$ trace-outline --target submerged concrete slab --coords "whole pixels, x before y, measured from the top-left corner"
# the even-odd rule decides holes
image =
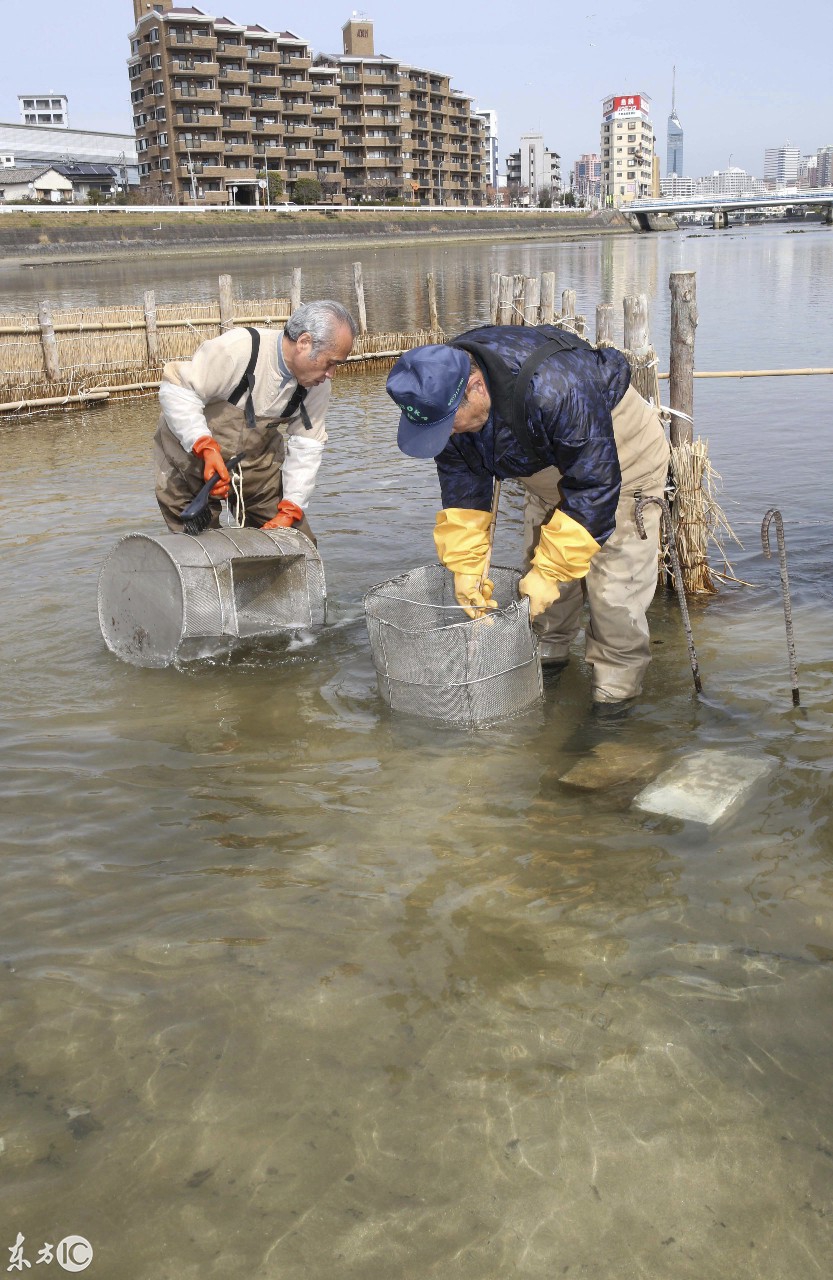
[[[656,776],[662,758],[660,753],[612,741],[607,741],[598,744],[558,779],[562,784],[585,790],[599,790],[623,785],[630,782],[637,784],[644,783]]]
[[[636,796],[633,802],[634,807],[645,812],[711,825],[739,803],[758,781],[774,770],[774,760],[739,755],[715,749],[701,751],[684,757],[669,769],[662,773]]]

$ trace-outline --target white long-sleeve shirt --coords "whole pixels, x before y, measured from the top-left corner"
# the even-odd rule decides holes
[[[168,362],[164,367],[159,394],[160,405],[169,428],[189,453],[200,438],[211,434],[205,415],[205,408],[213,402],[227,401],[245,375],[252,352],[252,339],[247,329],[239,327],[204,342],[189,360]],[[283,495],[306,511],[312,494],[326,441],[325,417],[331,391],[330,379],[310,389],[303,404],[311,426],[308,430],[298,410],[284,426],[287,450],[283,468]],[[298,385],[285,363],[282,352],[283,330],[260,330],[260,346],[256,368],[253,404],[256,420],[273,423],[279,417]]]

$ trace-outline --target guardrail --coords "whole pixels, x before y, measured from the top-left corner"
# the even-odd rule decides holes
[[[423,205],[284,205],[197,205],[88,205],[44,202],[22,204],[0,203],[0,212],[36,213],[40,216],[44,213],[95,213],[107,216],[142,213],[162,216],[194,213],[257,214],[275,213],[289,215],[308,212],[323,213],[384,213],[390,216],[411,215],[434,216],[440,214],[469,214],[488,215],[529,213],[557,217],[598,212],[569,206],[559,206],[555,208],[475,206]]]

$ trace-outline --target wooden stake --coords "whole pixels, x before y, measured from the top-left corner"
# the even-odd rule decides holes
[[[596,344],[607,343],[613,344],[614,340],[613,330],[614,314],[613,303],[599,303],[596,310]]]
[[[526,277],[522,274],[517,274],[513,278],[512,312],[510,324],[517,325],[523,324],[523,308]]]
[[[624,345],[625,349],[635,355],[645,355],[650,344],[649,336],[648,304],[646,295],[634,295],[623,299],[624,325]]]
[[[299,308],[301,304],[301,268],[294,268],[292,274],[292,280],[290,294],[290,314]]]
[[[543,272],[541,276],[541,324],[553,324],[555,320],[555,272]]]
[[[696,273],[692,271],[679,271],[670,273],[669,284],[671,295],[671,328],[669,373],[670,383],[670,407],[693,419],[694,407],[693,375],[694,371],[694,341],[697,322],[696,293]],[[693,423],[672,414],[670,437],[672,446],[693,442]]]
[[[353,268],[354,280],[357,302],[359,321],[359,334],[364,336],[367,332],[367,322],[363,278],[362,266],[361,262],[353,262]]]
[[[231,275],[226,274],[219,277],[219,293],[220,327],[221,334],[229,330],[234,326],[234,309],[232,283]]]
[[[499,296],[501,277],[499,273],[492,273],[490,279],[490,307],[489,311],[490,321],[493,324],[498,324],[498,318]]]
[[[152,366],[159,363],[159,352],[157,328],[157,318],[155,296],[155,290],[145,290],[144,295],[144,311],[148,364]]]
[[[435,277],[433,272],[427,273],[427,280],[429,311],[429,328],[431,332],[435,332],[439,330]]]
[[[541,283],[538,277],[528,277],[525,282],[523,315],[525,325],[537,325],[539,321],[541,287]]]
[[[576,291],[572,289],[567,289],[562,292],[562,302],[561,319],[574,321],[576,313]]]
[[[47,301],[42,301],[39,306],[38,317],[46,376],[49,381],[58,381],[61,377],[61,373],[57,340],[55,335],[52,318],[51,304]]]
[[[512,276],[502,276],[500,278],[498,313],[497,323],[501,325],[509,325],[512,321],[512,300],[514,283]]]

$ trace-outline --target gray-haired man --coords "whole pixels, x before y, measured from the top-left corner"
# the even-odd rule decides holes
[[[335,368],[348,357],[358,328],[349,312],[337,301],[321,300],[306,303],[295,311],[282,331],[238,327],[203,343],[190,360],[170,362],[164,366],[159,396],[162,412],[154,438],[156,496],[162,515],[172,532],[184,530],[180,514],[211,476],[220,476],[210,498],[211,525],[219,525],[220,499],[228,495],[231,481],[225,462],[238,453],[246,454],[242,464],[242,491],[246,525],[257,527],[299,526],[310,533],[305,517],[326,441],[325,418]]]

